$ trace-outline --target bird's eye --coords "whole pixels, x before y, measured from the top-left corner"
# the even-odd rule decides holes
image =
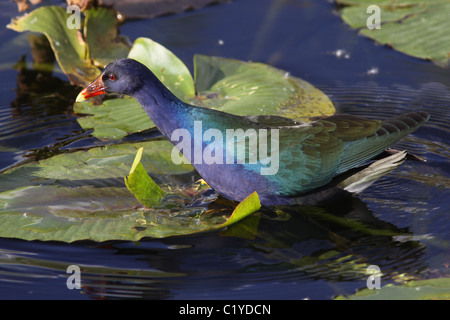
[[[109,80],[114,81],[116,80],[116,76],[113,74],[109,74],[108,78],[109,76]]]

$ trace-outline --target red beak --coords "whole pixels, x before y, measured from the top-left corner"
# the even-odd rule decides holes
[[[81,102],[98,95],[106,94],[107,93],[105,90],[104,84],[102,80],[102,75],[101,75],[80,92],[76,99],[76,102]]]

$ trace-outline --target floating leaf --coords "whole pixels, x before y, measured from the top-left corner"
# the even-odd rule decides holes
[[[88,115],[78,117],[77,120],[81,127],[88,129],[94,128],[93,135],[100,139],[119,139],[133,132],[139,132],[154,127],[153,123],[146,113],[135,99],[129,97],[125,97],[121,99],[109,99],[104,101],[102,105],[96,105],[90,101],[75,104],[73,108],[75,113]]]
[[[386,44],[399,51],[412,56],[424,59],[429,59],[441,66],[448,66],[450,48],[450,36],[448,31],[450,28],[450,21],[448,17],[450,14],[450,0],[400,0],[395,2],[386,0],[382,1],[364,0],[336,0],[337,3],[345,6],[342,10],[342,19],[352,27],[360,30],[360,33],[376,41],[381,44]],[[370,16],[367,12],[367,8],[374,4],[379,5],[381,12],[381,29],[367,29],[366,22]]]
[[[148,208],[152,208],[160,202],[164,194],[164,192],[150,177],[147,173],[140,161],[141,161],[143,150],[143,148],[140,148],[137,153],[129,174],[128,177],[125,177],[125,183],[128,189],[133,193],[137,200],[143,204]]]
[[[90,59],[97,61],[101,64],[121,57],[125,57],[130,47],[126,43],[123,37],[118,37],[117,32],[116,19],[113,11],[103,8],[95,9],[91,9],[84,12],[86,16],[86,23],[83,34],[77,29],[68,27],[67,22],[70,16],[64,8],[56,6],[47,6],[36,9],[28,14],[13,20],[7,27],[19,32],[30,31],[44,33],[48,39],[55,54],[57,60],[62,70],[73,84],[85,86],[97,77],[100,71],[91,61]],[[83,39],[87,39],[87,45]]]
[[[129,53],[128,57],[138,61],[142,63],[148,67],[166,87],[180,99],[185,100],[195,95],[195,91],[194,82],[188,69],[184,63],[168,49],[156,42],[147,38],[138,38],[134,43]]]
[[[306,121],[313,117],[322,116],[329,116],[335,113],[334,105],[325,94],[310,84],[298,78],[292,76],[287,72],[262,63],[246,62],[218,57],[196,55],[194,58],[195,80],[198,97],[192,100],[192,104],[212,108],[239,115],[276,115],[302,121]]]
[[[130,47],[127,38],[118,34],[118,23],[115,11],[102,8],[92,8],[92,9],[85,11],[84,36],[89,50],[89,56],[96,61],[99,66],[104,66],[113,60],[127,57]]]
[[[7,27],[19,32],[30,31],[44,33],[48,39],[55,54],[57,60],[61,68],[72,83],[81,84],[87,84],[94,79],[98,74],[98,70],[86,60],[86,46],[79,36],[77,29],[69,29],[67,26],[67,20],[69,16],[64,8],[55,6],[47,6],[36,9],[27,15],[14,19]]]
[[[168,140],[133,143],[126,143],[61,154],[37,163],[27,163],[8,170],[0,175],[0,237],[10,237],[28,240],[52,240],[70,242],[85,239],[96,241],[119,240],[138,240],[144,237],[167,237],[221,229],[245,218],[260,207],[257,195],[251,195],[234,210],[231,206],[217,212],[208,209],[208,204],[214,201],[217,196],[202,198],[202,192],[212,192],[195,184],[185,186],[179,185],[173,177],[180,174],[191,173],[194,169],[189,165],[174,165],[169,157],[173,146]],[[156,178],[164,177],[165,184],[160,187],[165,192],[157,191],[157,198],[162,197],[156,208],[144,208],[124,184],[123,178],[128,174],[136,153],[141,147],[147,151],[139,163],[144,167]],[[133,183],[128,177],[128,184]]]

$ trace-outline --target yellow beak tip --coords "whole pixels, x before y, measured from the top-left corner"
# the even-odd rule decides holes
[[[76,100],[76,102],[81,102],[86,101],[86,99],[82,93],[83,92],[80,92],[77,97]]]

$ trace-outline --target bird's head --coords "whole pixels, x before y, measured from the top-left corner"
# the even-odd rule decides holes
[[[148,78],[149,74],[154,75],[144,65],[137,61],[132,59],[120,59],[108,64],[98,78],[81,91],[76,100],[78,102],[86,100],[92,97],[107,93],[113,93],[126,94],[132,96],[142,87],[144,79]]]

